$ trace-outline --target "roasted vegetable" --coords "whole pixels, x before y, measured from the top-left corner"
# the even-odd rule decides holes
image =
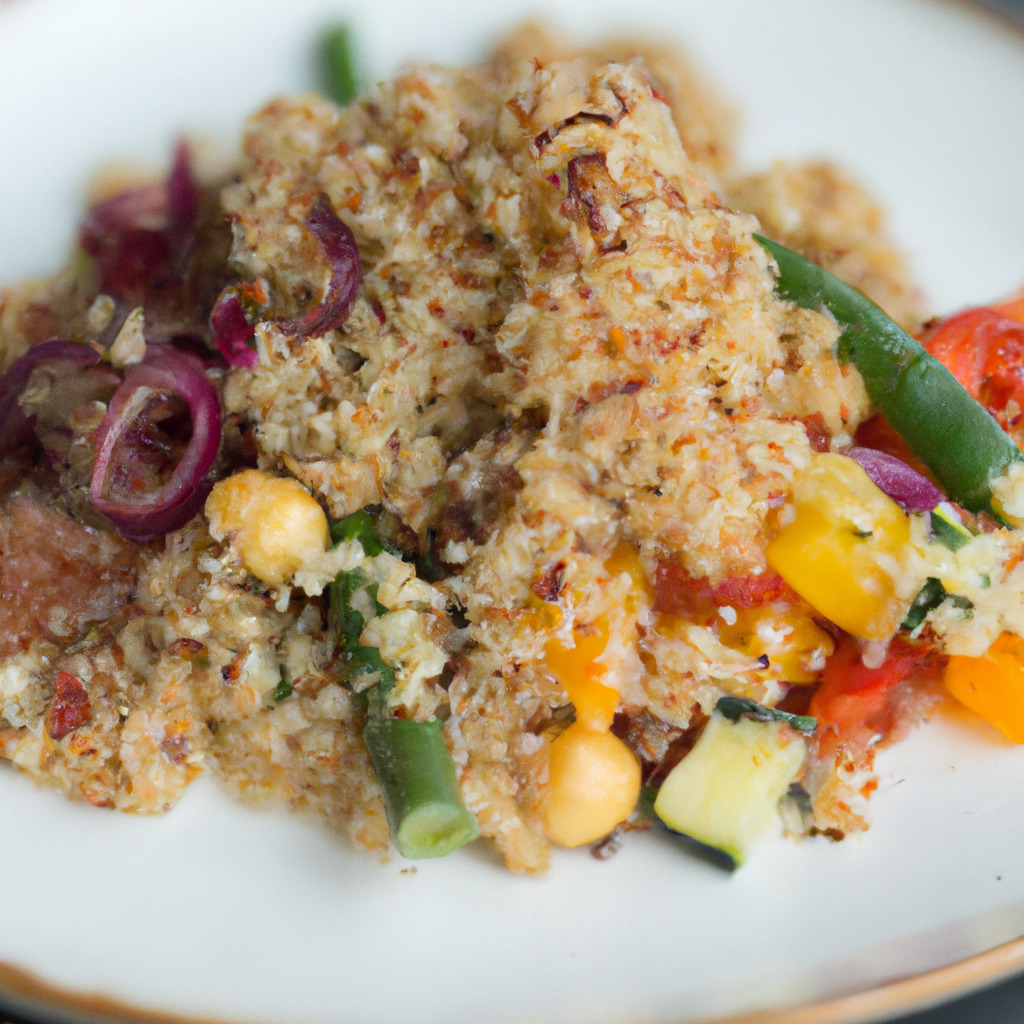
[[[760,236],[754,236],[777,262],[777,291],[783,297],[809,309],[826,308],[842,329],[839,344],[839,358],[853,363],[863,378],[869,396],[913,452],[926,464],[950,499],[972,511],[993,513],[991,484],[1010,464],[1024,457],[988,411],[978,403],[943,365],[857,289],[776,242]]]
[[[388,664],[378,647],[362,641],[367,620],[388,611],[377,599],[378,585],[362,567],[340,572],[330,587],[330,604],[338,626],[342,683],[365,701],[366,719],[363,736],[381,786],[382,797],[395,846],[403,856],[412,859],[443,856],[474,840],[478,834],[477,822],[461,801],[453,761],[446,745],[440,720],[423,721],[398,717],[387,701],[398,680],[395,668]],[[358,541],[367,557],[393,558],[373,532],[371,516],[363,511],[333,525],[330,532],[335,541]]]
[[[780,826],[779,803],[800,771],[806,755],[806,744],[788,721],[780,720],[768,710],[750,702],[739,708],[731,698],[722,698],[693,748],[665,779],[654,802],[655,813],[668,827],[717,852],[731,866],[740,866],[754,846],[767,834]]]

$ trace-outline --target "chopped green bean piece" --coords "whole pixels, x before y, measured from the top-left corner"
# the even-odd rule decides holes
[[[323,34],[321,42],[321,70],[322,87],[325,94],[341,106],[346,106],[355,99],[359,91],[358,78],[356,72],[352,34],[348,24],[337,24],[327,29]]]
[[[367,618],[383,615],[390,611],[378,599],[379,585],[363,567],[340,572],[329,587],[329,600],[338,631],[342,684],[359,696],[367,713],[363,736],[379,782],[393,840],[400,853],[407,858],[441,857],[478,837],[476,818],[462,804],[454,767],[439,720],[419,721],[392,717],[387,697],[397,684],[397,670],[385,660],[378,647],[361,642]],[[334,542],[358,540],[368,558],[377,556],[387,549],[376,534],[374,517],[364,509],[331,527]]]
[[[371,717],[366,724],[364,736],[382,790],[382,794],[395,846],[404,857],[414,859],[444,856],[476,838],[478,834],[477,820],[462,804],[452,760],[444,740],[441,723],[436,720],[425,722]]]
[[[754,235],[777,263],[777,291],[781,296],[809,309],[827,308],[842,330],[837,351],[842,360],[852,362],[861,374],[871,400],[920,459],[927,465],[950,498],[970,511],[993,513],[991,483],[1013,462],[1024,460],[1024,456],[987,410],[971,397],[950,372],[863,294],[819,266],[774,241]]]

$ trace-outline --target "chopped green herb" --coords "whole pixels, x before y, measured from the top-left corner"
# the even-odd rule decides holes
[[[768,708],[749,698],[730,696],[722,696],[716,703],[715,710],[731,721],[747,718],[763,722],[779,721],[789,724],[793,729],[806,734],[812,734],[816,728],[817,722],[813,716],[799,715],[773,708]]]
[[[972,533],[948,511],[940,505],[930,511],[931,530],[933,538],[951,550],[957,550],[969,542],[972,537]]]
[[[361,545],[365,554],[369,557],[373,557],[385,550],[384,544],[376,534],[373,516],[366,509],[362,509],[332,524],[330,528],[330,536],[333,544],[344,542],[358,541]]]
[[[942,584],[937,578],[929,577],[924,584],[914,599],[902,623],[902,627],[909,630],[915,629],[923,623],[929,612],[940,606],[948,595]]]
[[[360,643],[360,638],[366,623],[366,616],[355,606],[354,601],[360,592],[365,594],[367,603],[375,615],[385,614],[387,610],[377,599],[378,585],[370,583],[366,573],[360,569],[340,572],[331,585],[329,592],[331,606],[337,617],[340,642],[345,655],[345,669],[346,685],[352,686],[355,680],[368,673],[376,674],[380,692],[386,692],[394,687],[396,680],[394,669],[385,662],[378,648]]]

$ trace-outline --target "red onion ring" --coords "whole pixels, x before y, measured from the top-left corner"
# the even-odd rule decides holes
[[[0,457],[33,440],[33,420],[24,413],[19,400],[36,366],[45,360],[58,360],[82,367],[93,365],[99,360],[99,353],[86,345],[60,339],[54,339],[33,346],[11,364],[0,380]]]
[[[908,512],[924,512],[929,511],[945,500],[945,496],[934,483],[894,456],[878,450],[864,447],[851,447],[841,453],[858,462],[876,485]]]
[[[166,181],[130,188],[95,205],[89,210],[80,230],[79,239],[82,248],[93,257],[99,270],[101,291],[118,297],[140,298],[145,289],[160,277],[176,275],[198,216],[199,191],[191,169],[190,153],[187,143],[181,141],[176,148],[172,167]]]
[[[214,341],[219,352],[231,366],[252,369],[258,365],[258,354],[248,343],[254,338],[254,330],[247,319],[242,305],[237,295],[229,293],[221,298],[214,307],[210,320]]]
[[[191,152],[188,143],[181,139],[176,146],[171,169],[166,182],[167,201],[170,215],[169,222],[170,229],[179,235],[188,235],[196,225],[199,209],[199,187],[192,170]]]
[[[346,224],[338,218],[326,196],[321,193],[314,203],[304,223],[318,240],[331,267],[331,277],[327,291],[322,301],[297,320],[276,322],[278,327],[284,333],[306,337],[319,337],[342,324],[348,316],[362,283],[361,263],[355,238]]]
[[[95,435],[97,454],[90,485],[90,504],[110,520],[121,535],[135,542],[146,542],[183,526],[201,509],[211,486],[207,476],[217,454],[221,437],[221,417],[217,394],[195,361],[166,344],[152,344],[145,359],[128,370],[124,380],[112,398],[106,414]],[[116,497],[111,494],[123,449],[127,447],[132,432],[143,420],[154,397],[176,395],[186,401],[191,419],[191,436],[177,464],[164,483],[152,491]]]

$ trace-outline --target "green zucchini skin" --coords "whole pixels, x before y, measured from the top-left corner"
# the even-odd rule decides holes
[[[714,860],[732,867],[740,867],[754,847],[767,835],[780,826],[779,803],[802,768],[807,754],[805,741],[783,721],[741,717],[733,721],[716,711],[709,719],[695,746],[667,776],[654,801],[654,813],[668,828],[715,852]]]
[[[777,294],[807,309],[827,309],[842,330],[838,345],[838,358],[855,366],[863,378],[869,397],[915,454],[927,465],[949,498],[970,511],[994,514],[991,484],[1012,463],[1024,460],[1021,452],[986,409],[971,396],[941,362],[936,359],[861,292],[805,258],[770,239],[755,234],[755,238],[777,264]]]

